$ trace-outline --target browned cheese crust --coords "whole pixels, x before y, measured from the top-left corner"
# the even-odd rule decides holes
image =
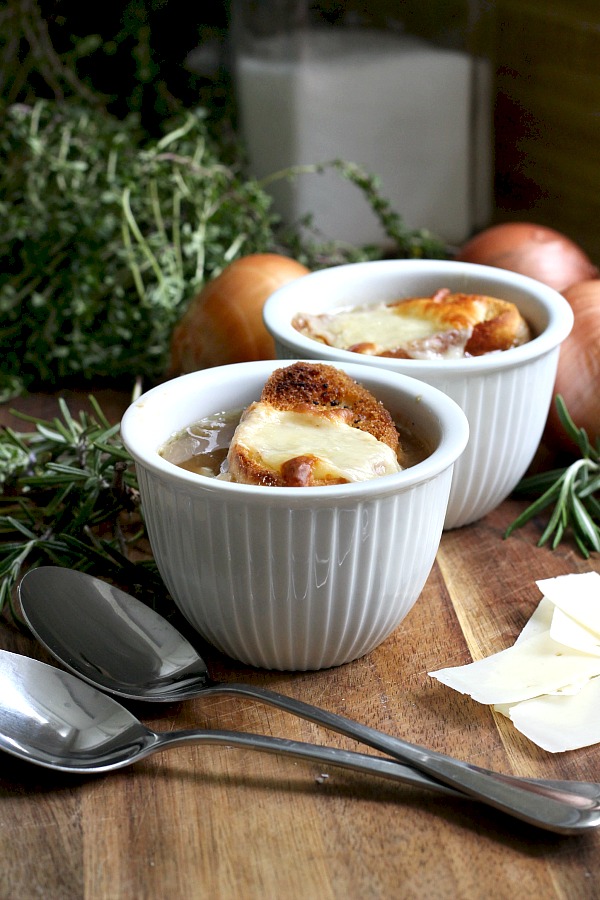
[[[465,346],[465,356],[477,356],[496,351],[503,351],[523,343],[530,339],[530,333],[527,324],[514,304],[497,298],[484,295],[460,293],[452,293],[447,289],[442,289],[430,298],[419,298],[400,301],[392,306],[402,307],[406,314],[414,314],[438,323],[440,331],[452,331],[472,329],[471,335]]]
[[[277,409],[310,414],[341,420],[346,424],[370,433],[398,453],[399,435],[390,414],[373,395],[344,372],[325,364],[299,362],[274,371],[264,386],[259,402],[268,404]],[[244,447],[234,441],[229,451],[229,471],[237,482],[270,486],[290,486],[297,487],[344,483],[347,479],[330,476],[318,478],[315,471],[318,461],[310,452],[286,461],[278,472],[268,469]],[[243,415],[250,413],[257,404],[252,404]]]
[[[298,411],[317,411],[323,415],[343,415],[346,423],[369,433],[396,451],[398,447],[399,437],[391,415],[379,401],[365,388],[344,372],[332,366],[318,363],[298,362],[287,367],[275,370],[266,383],[261,396],[261,401],[269,403],[278,409]]]

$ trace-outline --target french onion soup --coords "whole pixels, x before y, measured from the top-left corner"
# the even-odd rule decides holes
[[[246,484],[292,487],[318,486],[362,481],[400,471],[426,458],[430,452],[408,428],[394,421],[389,411],[365,388],[340,369],[320,363],[299,362],[274,371],[265,384],[259,400],[244,409],[222,411],[191,425],[175,436],[161,450],[161,455],[174,464],[203,475]]]
[[[335,348],[368,355],[404,359],[452,359],[473,357],[509,349],[529,341],[532,335],[529,326],[513,303],[493,297],[477,294],[453,293],[446,287],[425,298],[413,298],[348,308],[339,308],[332,312],[320,314],[299,313],[293,318],[292,326],[305,336]]]

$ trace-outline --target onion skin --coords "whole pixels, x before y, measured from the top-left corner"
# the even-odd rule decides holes
[[[456,256],[457,260],[482,264],[510,270],[536,279],[561,292],[576,283],[598,277],[598,270],[583,250],[574,242],[563,234],[551,228],[526,222],[510,222],[496,225],[484,230],[465,243]]]
[[[308,273],[309,269],[293,259],[276,254],[251,254],[232,262],[215,278],[208,282],[193,299],[173,331],[170,347],[170,377],[210,367],[232,363],[275,358],[274,341],[263,324],[262,312],[265,301],[274,291],[286,283]]]
[[[574,285],[563,292],[574,312],[574,325],[570,334],[561,345],[554,393],[563,397],[567,409],[576,426],[585,429],[593,444],[600,435],[600,280],[591,279]],[[553,402],[549,415],[544,440],[550,447],[574,452],[575,447],[565,435]]]

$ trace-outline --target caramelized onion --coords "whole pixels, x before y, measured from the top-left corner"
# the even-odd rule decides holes
[[[563,292],[574,312],[574,325],[571,333],[561,346],[555,389],[563,398],[569,414],[577,426],[585,428],[591,441],[595,442],[600,435],[600,280],[587,280],[572,286]],[[569,450],[574,449],[564,434],[553,403],[549,416],[544,440],[551,447]]]
[[[575,283],[594,278],[598,275],[598,271],[582,248],[562,233],[547,227],[525,222],[513,222],[495,225],[483,231],[465,243],[457,255],[458,260],[482,264],[509,270],[532,277],[562,292]]]
[[[308,269],[297,261],[277,254],[251,254],[235,261],[225,268],[220,275],[208,282],[193,299],[173,331],[171,342],[171,376],[223,364],[275,358],[274,341],[263,324],[262,311],[266,299],[278,288],[294,279],[308,273]]]

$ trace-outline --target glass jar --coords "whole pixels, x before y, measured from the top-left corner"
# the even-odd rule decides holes
[[[489,51],[491,0],[416,0],[402,3],[386,1],[358,4],[303,0],[232,0],[233,71],[241,134],[248,153],[250,174],[260,179],[290,167],[319,165],[337,159],[356,163],[379,178],[381,191],[410,228],[427,228],[450,244],[458,244],[490,221],[492,188],[492,68]],[[297,223],[309,215],[320,237],[360,244],[382,243],[382,230],[360,190],[331,169],[322,175],[308,174],[269,181],[275,209],[287,224]]]

